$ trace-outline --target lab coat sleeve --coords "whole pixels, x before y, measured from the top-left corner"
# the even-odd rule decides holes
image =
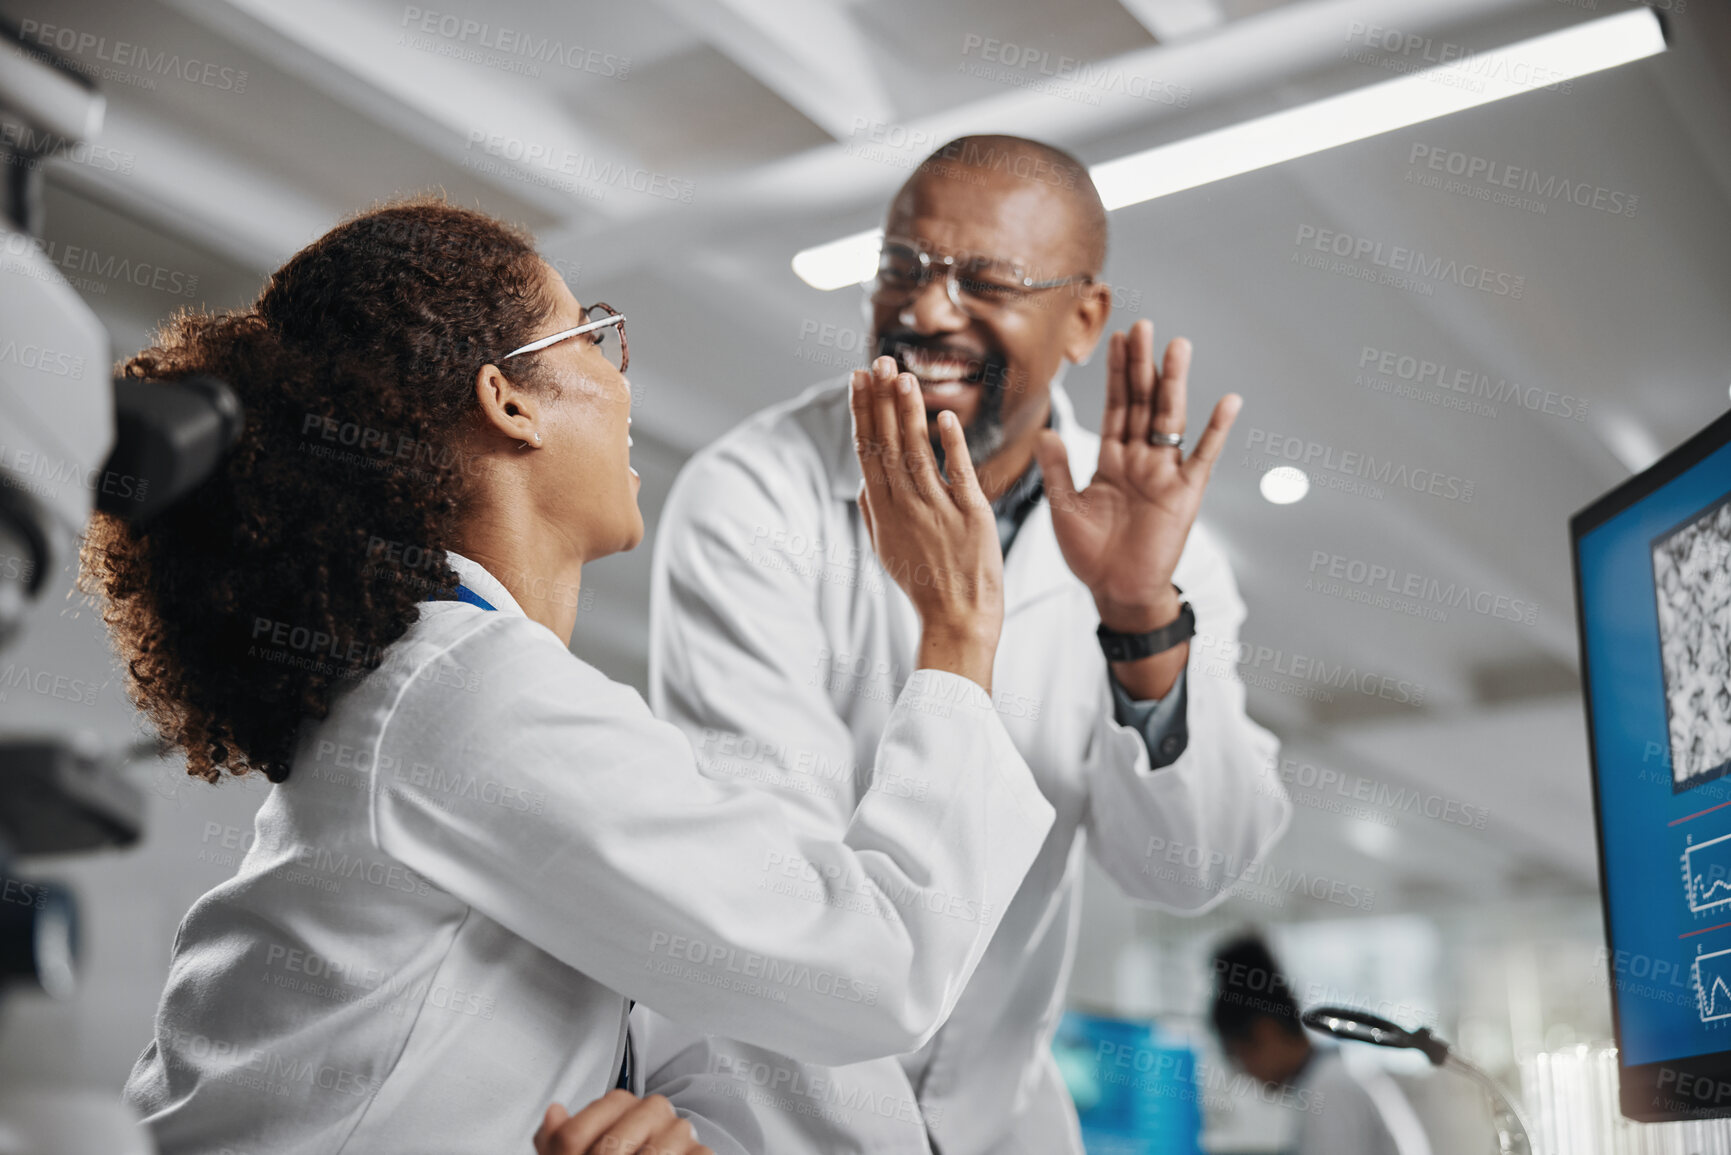
[[[945,1108],[922,1106],[899,1061],[879,1060],[844,1066],[816,1066],[729,1038],[703,1034],[641,1006],[631,1014],[630,1027],[637,1055],[645,1057],[641,1094],[665,1095],[680,1115],[692,1121],[700,1140],[722,1155],[738,1147],[757,1155],[828,1155],[869,1152],[880,1155],[930,1155],[928,1123],[937,1124]]]
[[[847,1062],[914,1049],[941,1024],[987,945],[987,924],[954,917],[953,900],[1007,905],[1049,828],[1053,815],[979,685],[940,670],[916,671],[895,705],[864,797],[846,827],[825,837],[794,829],[774,799],[753,788],[704,779],[682,731],[653,717],[638,694],[577,659],[545,628],[521,616],[492,614],[448,654],[482,694],[467,702],[463,685],[428,684],[432,673],[411,677],[383,729],[376,767],[389,765],[393,728],[414,734],[412,749],[438,751],[477,785],[459,790],[441,767],[373,772],[372,823],[378,847],[477,911],[600,983],[701,1029],[738,1037],[819,1062]]]
[[[636,1055],[648,1057],[641,1072],[642,1084],[633,1090],[643,1096],[658,1094],[668,1098],[679,1115],[691,1121],[699,1141],[721,1155],[752,1155],[769,1151],[760,1116],[751,1102],[755,1089],[748,1080],[733,1079],[720,1072],[712,1047],[712,1038],[641,1007],[633,1010],[629,1022]]]
[[[1144,736],[1114,720],[1115,705],[1104,669],[1100,681],[1100,705],[1083,764],[1089,792],[1086,826],[1093,857],[1129,896],[1180,911],[1202,911],[1222,900],[1233,882],[1270,850],[1290,820],[1291,805],[1276,772],[1277,739],[1246,716],[1244,688],[1233,661],[1245,608],[1225,556],[1204,525],[1194,526],[1175,578],[1196,612],[1196,626],[1185,678],[1188,739],[1183,753],[1166,768],[1151,769]]]

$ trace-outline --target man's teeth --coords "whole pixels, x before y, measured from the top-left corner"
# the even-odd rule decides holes
[[[912,373],[924,384],[941,384],[961,382],[971,375],[974,367],[972,362],[947,358],[939,359],[928,358],[910,351],[902,355],[902,363],[906,370]]]

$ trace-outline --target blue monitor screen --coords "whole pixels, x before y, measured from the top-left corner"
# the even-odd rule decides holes
[[[1607,961],[1618,1019],[1622,1064],[1632,1066],[1731,1050],[1731,525],[1731,445],[1724,445],[1577,538],[1576,551],[1582,630],[1599,800],[1605,896],[1612,951]]]

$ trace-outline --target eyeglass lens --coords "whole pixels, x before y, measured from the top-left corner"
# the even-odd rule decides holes
[[[589,339],[616,369],[623,370],[627,362],[627,349],[622,323],[604,326],[595,330],[580,339]],[[617,310],[598,302],[584,310],[584,323],[602,320],[610,316],[618,316]]]
[[[952,282],[951,295],[969,312],[991,312],[1024,296],[1025,292],[1004,262],[983,258],[962,259],[950,264],[922,258],[919,251],[908,245],[887,243],[880,254],[876,293],[881,300],[892,302],[904,299],[916,292],[931,277],[944,276]]]

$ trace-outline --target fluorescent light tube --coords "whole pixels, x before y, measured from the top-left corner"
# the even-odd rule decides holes
[[[1666,49],[1659,21],[1652,11],[1642,8],[1572,26],[1491,51],[1466,56],[1438,66],[1096,165],[1089,171],[1108,210],[1121,208],[1542,88],[1656,54]]]
[[[1090,174],[1110,211],[1305,156],[1655,55],[1666,49],[1659,18],[1648,8],[1636,8],[1485,52],[1092,166]],[[869,230],[799,252],[793,259],[794,272],[813,287],[830,291],[874,276],[880,230]]]
[[[875,228],[800,251],[792,260],[793,271],[810,286],[822,290],[829,291],[871,279],[877,272],[882,229]]]

